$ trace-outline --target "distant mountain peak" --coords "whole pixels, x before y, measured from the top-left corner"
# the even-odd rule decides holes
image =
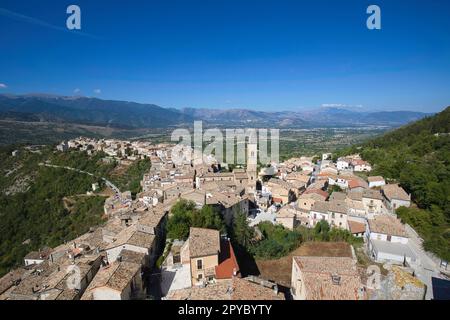
[[[410,111],[382,111],[372,112],[359,109],[353,110],[341,105],[327,105],[313,110],[293,111],[259,111],[242,108],[224,109],[190,108],[177,109],[173,108],[165,108],[152,104],[145,104],[128,101],[104,100],[96,97],[76,96],[66,96],[43,93],[30,93],[22,95],[0,95],[0,116],[5,115],[14,115],[19,120],[22,113],[26,119],[36,118],[46,121],[57,121],[62,122],[136,128],[163,128],[185,124],[191,124],[195,120],[202,120],[211,126],[245,126],[273,128],[290,128],[326,126],[359,126],[376,125],[399,126],[432,114]]]

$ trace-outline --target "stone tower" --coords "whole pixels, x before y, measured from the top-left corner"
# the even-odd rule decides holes
[[[257,157],[258,153],[257,148],[257,144],[255,143],[248,143],[247,146],[247,173],[249,181],[248,180],[249,185],[254,186],[256,185],[257,177]]]

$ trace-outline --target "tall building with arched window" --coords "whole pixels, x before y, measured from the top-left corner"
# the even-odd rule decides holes
[[[247,144],[247,168],[248,182],[250,186],[256,186],[257,174],[257,158],[258,152],[256,143],[251,143]]]

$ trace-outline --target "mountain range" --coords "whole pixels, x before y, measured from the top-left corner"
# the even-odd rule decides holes
[[[75,96],[62,96],[46,94],[33,94],[19,95],[5,94],[0,96],[0,120],[7,120],[37,122],[75,123],[127,129],[150,128],[167,128],[167,127],[192,125],[194,120],[202,120],[206,122],[206,126],[237,126],[260,127],[299,128],[342,126],[388,126],[395,127],[432,115],[428,113],[409,111],[386,111],[376,112],[358,111],[335,107],[329,107],[306,111],[279,111],[269,112],[244,109],[214,109],[186,108],[182,109],[166,108],[153,104],[144,104],[125,101],[105,100],[94,98]]]

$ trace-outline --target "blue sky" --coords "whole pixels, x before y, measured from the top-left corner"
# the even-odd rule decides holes
[[[368,1],[360,0],[270,1],[222,0],[98,1],[0,0],[0,93],[20,93],[41,92],[71,95],[76,94],[157,104],[166,107],[245,108],[271,111],[308,109],[328,105],[342,105],[373,110],[399,110],[438,111],[450,104],[450,0],[420,1]],[[80,5],[82,13],[82,35],[66,30],[66,7],[71,4]],[[366,29],[366,9],[372,3],[381,7],[382,30]]]

